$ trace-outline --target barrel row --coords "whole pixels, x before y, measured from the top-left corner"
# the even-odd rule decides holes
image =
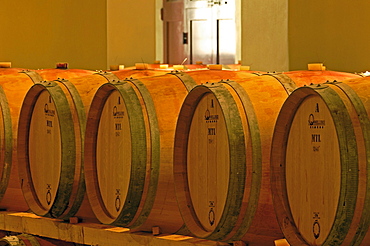
[[[330,245],[345,239],[330,235],[344,231],[355,234],[341,222],[331,221],[345,213],[347,221],[352,217],[348,209],[368,198],[356,200],[356,189],[333,191],[344,184],[357,183],[356,179],[340,166],[334,175],[324,167],[334,158],[338,163],[349,158],[351,174],[359,175],[356,168],[355,151],[346,157],[338,156],[344,146],[335,147],[335,127],[328,127],[319,114],[328,102],[321,102],[312,108],[318,111],[301,120],[297,119],[298,129],[287,135],[287,118],[291,124],[294,114],[303,91],[323,91],[343,83],[324,83],[328,81],[354,81],[365,85],[366,79],[353,74],[329,71],[299,71],[276,74],[261,74],[248,71],[219,71],[203,70],[182,73],[157,71],[149,74],[117,71],[113,73],[90,74],[64,79],[51,78],[38,72],[42,79],[31,73],[17,73],[1,76],[0,81],[10,112],[3,114],[4,127],[7,118],[11,118],[13,144],[6,144],[8,153],[12,153],[12,159],[4,160],[3,179],[9,176],[11,164],[13,173],[20,175],[18,184],[12,178],[3,198],[3,206],[13,208],[11,203],[6,204],[9,188],[20,191],[29,208],[38,215],[64,219],[92,211],[99,222],[146,231],[156,226],[166,233],[190,234],[201,238],[231,242],[241,240],[251,245],[273,245],[274,240],[284,237],[293,245],[298,245],[294,235],[299,235],[305,245],[320,245],[324,242]],[[311,159],[311,153],[303,152],[308,143],[300,142],[301,136],[306,135],[320,143],[324,135],[304,132],[306,122],[313,131],[332,128],[326,137],[333,142],[324,149],[320,144],[311,147],[320,153],[331,152],[329,157],[323,154],[324,161]],[[302,195],[298,184],[307,171],[296,167],[301,162],[309,164],[313,160],[321,169],[311,175],[322,174],[322,180],[313,180],[319,191]],[[311,194],[331,200],[329,211],[336,211],[336,200],[346,207],[327,220],[325,212],[315,208],[316,198],[306,201]],[[343,145],[353,143],[349,125],[342,126],[342,117],[339,124],[348,132],[339,134]],[[279,138],[279,133],[296,139],[291,144],[290,156],[286,160],[284,145],[288,140]],[[310,242],[300,229],[305,226],[315,239]],[[344,109],[340,106],[325,114],[328,118]],[[326,232],[337,228],[324,223],[338,223],[338,232]],[[310,203],[315,211],[302,215]],[[285,191],[288,186],[293,187],[289,196]],[[291,211],[292,204],[297,206],[298,212]],[[321,187],[330,182],[326,191]],[[286,214],[279,215],[282,207]],[[366,166],[366,157],[361,165]],[[302,116],[306,112],[302,106]],[[359,218],[365,223],[367,218]],[[357,115],[353,109],[350,114]],[[326,200],[323,207],[328,208]]]
[[[78,70],[64,70],[52,69],[33,71],[20,71],[20,69],[7,70],[8,75],[1,77],[1,84],[6,92],[4,98],[9,98],[3,108],[10,108],[9,114],[5,117],[8,121],[11,117],[12,127],[6,131],[9,136],[4,138],[11,142],[8,146],[13,150],[7,150],[8,158],[4,166],[10,171],[10,165],[13,161],[12,175],[8,186],[2,186],[7,188],[3,199],[2,206],[7,209],[13,209],[23,211],[29,208],[38,215],[63,219],[67,219],[74,214],[80,208],[82,203],[88,208],[86,199],[81,201],[85,192],[83,164],[84,155],[83,146],[85,134],[86,116],[90,107],[91,100],[99,86],[111,81],[128,79],[132,80],[137,77],[158,76],[165,75],[169,84],[172,80],[183,81],[190,80],[188,75],[184,80],[184,75],[176,73],[168,74],[168,71],[156,70],[141,70],[131,69],[114,72],[116,74],[102,73],[97,76],[90,71]],[[235,72],[213,71],[209,77],[202,71],[195,71],[192,76],[201,83],[209,80],[217,81],[225,77],[236,78],[250,76],[250,72]],[[4,172],[5,184],[9,179],[9,175]],[[93,217],[88,213],[79,216]],[[19,172],[20,181],[17,180]],[[84,213],[85,209],[80,209]]]

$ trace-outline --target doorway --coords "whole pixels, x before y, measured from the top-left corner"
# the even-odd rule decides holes
[[[163,5],[164,63],[178,64],[182,63],[189,64],[201,63],[206,64],[233,64],[240,60],[240,0],[164,0]]]

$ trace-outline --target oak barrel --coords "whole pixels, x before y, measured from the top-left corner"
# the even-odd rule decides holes
[[[8,68],[4,69],[0,69],[0,75],[1,98],[0,102],[1,114],[1,124],[0,128],[1,134],[1,147],[0,170],[1,174],[0,195],[0,207],[3,209],[21,211],[25,211],[29,209],[23,197],[20,186],[20,182],[18,176],[18,168],[16,154],[17,131],[19,115],[22,102],[25,95],[28,90],[34,83],[43,79],[41,75],[34,71],[26,71],[25,69],[17,68]],[[43,76],[53,77],[55,79],[59,77],[61,72],[67,77],[80,76],[93,73],[92,71],[84,70],[75,70],[73,74],[68,75],[68,70],[62,71],[55,69],[47,69],[47,71],[39,70],[38,71],[43,73]]]
[[[22,103],[18,126],[18,141],[17,148],[19,171],[19,176],[22,182],[22,191],[31,211],[40,216],[58,218],[67,220],[72,216],[76,215],[82,204],[85,192],[85,186],[83,168],[83,150],[86,121],[86,114],[96,89],[102,84],[106,83],[107,79],[97,74],[83,76],[67,79],[60,79],[52,81],[40,81],[29,88]]]
[[[126,77],[135,78],[156,74],[166,74],[168,71],[154,71],[144,70],[138,71],[126,70],[113,73],[101,73],[65,79],[62,73],[59,79],[53,81],[43,80],[30,72],[26,73],[38,82],[29,87],[23,101],[18,128],[18,150],[19,173],[22,184],[22,191],[29,208],[38,215],[63,219],[67,219],[75,215],[78,210],[82,212],[89,206],[87,201],[85,207],[81,208],[85,192],[85,186],[83,169],[84,155],[84,144],[86,117],[93,96],[98,87],[112,78]],[[37,71],[36,75],[47,76],[46,70]],[[90,218],[90,214],[80,216]]]
[[[283,237],[277,221],[272,200],[270,185],[270,159],[271,141],[275,124],[279,111],[289,94],[295,90],[298,85],[323,82],[336,76],[337,79],[360,77],[352,74],[336,72],[319,72],[294,71],[286,73],[268,74],[237,81],[224,81],[220,83],[198,85],[186,96],[179,115],[176,128],[174,154],[174,176],[177,200],[181,214],[187,228],[197,237],[230,242],[242,240],[251,245],[274,245],[274,241]],[[299,82],[295,83],[294,76],[300,78]],[[320,79],[313,78],[319,75]]]
[[[347,80],[341,82],[334,82],[300,88],[290,95],[282,107],[275,127],[271,155],[271,176],[273,200],[278,220],[284,235],[291,245],[370,245],[370,239],[369,230],[370,218],[368,210],[370,204],[369,187],[370,128],[369,77]]]
[[[22,71],[26,69],[18,68],[0,68],[0,75],[3,75],[14,74]]]
[[[92,98],[99,86],[114,78],[118,81],[120,76],[124,77],[128,76],[136,78],[154,74],[165,74],[167,71],[152,71],[144,70],[138,71],[126,70],[113,73],[102,72],[68,79],[61,78],[51,81],[38,79],[36,83],[29,88],[24,98],[19,116],[17,153],[19,166],[19,174],[22,184],[22,192],[29,207],[34,213],[41,216],[57,218],[67,220],[72,216],[79,215],[83,218],[90,219],[96,218],[88,213],[83,213],[91,207],[88,202],[83,200],[85,192],[85,185],[83,165],[84,161],[84,142],[86,122],[86,114],[89,109]],[[44,71],[37,71],[37,74],[45,77]],[[85,205],[81,207],[84,201]]]
[[[115,81],[102,85],[95,95],[89,111],[87,125],[85,144],[85,168],[87,193],[94,212],[99,220],[103,223],[128,227],[134,230],[151,231],[153,227],[159,227],[162,232],[169,233],[176,232],[184,225],[178,210],[173,184],[173,140],[177,117],[184,98],[187,94],[196,84],[212,80],[217,81],[231,77],[249,77],[258,75],[251,73],[240,73],[225,71],[203,71],[173,72],[166,75],[124,80],[119,82]]]

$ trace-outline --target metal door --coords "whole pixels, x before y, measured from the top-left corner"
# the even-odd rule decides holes
[[[179,64],[187,57],[186,63],[194,64],[197,62],[201,62],[205,64],[232,64],[236,62],[237,44],[237,24],[236,11],[236,4],[237,0],[164,0],[163,10],[164,32],[164,58],[166,63]]]
[[[206,64],[231,64],[235,63],[236,55],[236,21],[235,14],[236,10],[235,5],[235,0],[185,0],[185,32],[188,37],[189,42],[184,52],[188,55],[190,63],[202,62]]]

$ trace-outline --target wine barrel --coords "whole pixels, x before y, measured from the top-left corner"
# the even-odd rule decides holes
[[[114,74],[110,73],[101,73],[68,79],[60,79],[52,81],[43,80],[33,75],[33,79],[38,82],[28,88],[27,94],[22,96],[23,103],[19,117],[17,149],[18,153],[19,174],[22,184],[22,192],[29,207],[36,215],[63,219],[67,219],[75,215],[78,210],[82,210],[81,205],[85,190],[83,170],[83,160],[86,114],[89,109],[92,97],[99,86],[105,83],[112,77],[119,81],[118,76],[142,77],[151,74],[163,74],[168,73],[163,71],[143,71],[139,72],[125,71],[118,71]],[[44,75],[41,70],[37,75]]]
[[[291,94],[282,107],[278,117],[273,136],[271,158],[271,176],[273,200],[278,220],[285,237],[291,245],[369,245],[370,239],[369,231],[370,217],[368,211],[370,200],[369,191],[370,185],[368,172],[370,152],[369,87],[370,77],[348,80],[341,82],[328,83],[299,88]]]
[[[83,150],[86,119],[86,114],[95,91],[99,86],[107,81],[103,76],[94,74],[67,79],[62,79],[51,81],[41,81],[31,86],[24,97],[19,117],[18,130],[17,152],[18,156],[19,176],[22,182],[22,193],[32,212],[40,216],[67,219],[75,215],[80,208],[85,192],[85,185],[83,171]]]
[[[0,68],[0,75],[3,75],[14,74],[22,71],[26,69],[18,68]]]
[[[161,231],[167,233],[177,232],[182,226],[183,222],[179,213],[174,192],[172,167],[173,163],[173,140],[177,117],[183,100],[186,95],[196,84],[211,80],[225,79],[229,77],[249,77],[258,75],[251,73],[240,73],[225,71],[205,71],[201,70],[182,73],[175,72],[160,76],[124,80],[120,82],[114,81],[101,86],[94,97],[89,111],[86,131],[85,148],[85,170],[87,193],[91,205],[97,217],[102,223],[128,227],[134,230],[151,231],[153,227],[160,227]]]
[[[170,71],[166,70],[161,70],[149,69],[145,70],[129,69],[125,70],[113,71],[112,73],[122,80],[126,79],[135,78],[157,76],[164,75],[168,73],[173,74],[179,77],[186,76],[183,74],[188,74],[194,80],[198,83],[215,82],[228,79],[231,80],[242,79],[247,77],[265,73],[260,71],[240,71],[218,70],[203,69],[199,70],[192,70],[178,71],[174,70]]]
[[[31,210],[38,215],[63,219],[67,219],[75,215],[78,209],[82,210],[81,204],[85,191],[83,168],[83,149],[85,133],[86,115],[96,89],[112,77],[118,80],[119,76],[142,77],[151,74],[165,74],[165,71],[148,71],[144,70],[139,72],[127,71],[118,71],[114,73],[102,73],[91,75],[81,76],[67,80],[63,79],[52,81],[42,80],[40,74],[45,77],[44,70],[36,73],[26,72],[36,83],[29,88],[24,98],[19,117],[18,132],[18,152],[19,174],[22,184],[22,193]],[[61,74],[57,77],[65,77]],[[65,70],[56,70],[61,72]]]
[[[40,75],[43,80],[50,81],[57,79],[68,79],[86,76],[87,75],[91,75],[97,72],[91,70],[77,69],[41,69],[37,70],[30,70],[35,72]]]
[[[26,211],[29,209],[23,197],[20,186],[21,183],[18,177],[18,167],[16,157],[16,152],[17,130],[19,114],[23,99],[27,91],[34,83],[43,79],[42,76],[47,76],[50,78],[56,79],[62,73],[67,77],[72,77],[92,73],[91,71],[83,70],[77,70],[72,74],[68,74],[67,70],[63,72],[57,69],[37,70],[44,75],[41,75],[34,71],[29,71],[19,68],[7,68],[5,69],[0,69],[0,90],[1,98],[0,102],[1,120],[0,127],[1,142],[0,175],[1,179],[0,184],[0,205],[2,209],[21,211]]]
[[[186,71],[190,70],[201,69],[206,69],[207,67],[207,65],[203,64],[187,64],[181,65],[165,64],[155,63],[157,64],[138,63],[137,64],[137,65],[132,67],[128,67],[124,69],[121,70],[125,70],[127,69],[132,70],[165,70],[169,71],[171,70],[175,70],[176,66],[179,66],[183,68],[182,70]],[[167,65],[167,68],[161,68],[161,65]],[[141,68],[146,68],[144,69],[139,69]]]
[[[361,77],[359,74],[348,73],[346,72],[332,71],[329,70],[325,71],[294,71],[284,72],[283,74],[287,75],[298,87],[301,87],[308,84],[309,83],[315,84],[324,83],[328,81],[341,81],[351,79],[355,79]]]
[[[26,234],[22,233],[24,234],[20,234],[12,236],[6,236],[0,239],[0,246],[30,246],[71,246],[76,245],[75,243],[62,241],[48,238],[35,236],[34,235]]]
[[[110,72],[115,75],[120,79],[133,78],[137,78],[155,76],[159,76],[167,73],[169,72],[165,70],[147,69],[143,70],[137,69],[131,68],[133,69],[126,68],[128,69],[126,69],[115,71]]]
[[[311,76],[319,74],[303,71],[296,71],[280,74],[268,74],[237,81],[223,81],[223,83],[211,83],[199,85],[192,89],[185,99],[178,117],[175,136],[174,157],[174,175],[176,196],[182,217],[188,230],[197,237],[213,240],[230,242],[243,240],[250,245],[274,245],[274,240],[284,237],[277,222],[272,200],[270,186],[270,159],[271,141],[275,122],[281,107],[289,94],[296,89],[297,84],[310,84],[318,81]],[[337,73],[337,78],[348,78],[359,77],[352,74],[320,71],[320,81],[324,82]],[[290,76],[298,76],[302,79],[296,84]]]

